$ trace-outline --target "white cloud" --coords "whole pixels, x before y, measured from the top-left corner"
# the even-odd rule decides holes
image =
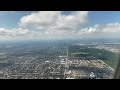
[[[29,15],[25,16],[22,17],[20,21],[20,25],[23,27],[29,27],[30,26],[36,28],[44,28],[48,27],[52,25],[56,25],[55,24],[57,20],[58,15],[59,16],[60,11],[38,11],[40,12],[35,12]]]
[[[102,37],[106,38],[107,37],[115,37],[113,38],[118,37],[119,37],[120,33],[120,23],[107,23],[109,24],[99,25],[97,24],[92,27],[86,28],[84,28],[80,30],[79,31],[77,35],[80,35],[86,37],[94,37],[92,38]]]
[[[30,39],[36,36],[36,37],[42,35],[39,31],[39,33],[34,31],[31,31],[27,29],[19,28],[18,29],[16,28],[10,29],[0,28],[0,38],[3,39],[25,39],[29,38]]]
[[[20,24],[21,27],[27,27],[25,28],[32,27],[34,29],[40,29],[45,30],[48,35],[48,33],[51,34],[62,34],[60,35],[64,34],[63,35],[65,34],[65,36],[68,32],[68,35],[76,30],[81,27],[81,25],[87,22],[87,20],[88,12],[86,11],[72,11],[71,14],[67,15],[61,13],[63,12],[59,11],[41,11],[39,12],[33,12],[32,14],[22,17],[19,24]]]
[[[107,23],[109,24],[101,25],[96,24],[95,26],[83,29],[82,30],[88,33],[120,33],[120,23]]]
[[[28,38],[40,38],[38,39],[45,38],[62,38],[71,36],[72,37],[76,36],[81,37],[112,37],[119,37],[120,33],[120,23],[110,23],[102,25],[98,24],[95,25],[90,27],[84,28],[82,28],[82,24],[83,25],[87,22],[88,12],[86,11],[71,11],[70,14],[65,15],[64,13],[63,15],[61,11],[41,11],[39,12],[33,12],[30,14],[22,17],[19,22],[20,28],[16,28],[10,29],[0,28],[0,38],[21,38],[25,39]]]
[[[21,28],[16,28],[10,29],[0,28],[0,38],[3,39],[47,39],[54,38],[52,39],[57,38],[55,39],[60,38],[66,38],[66,36],[69,38],[73,37],[73,38],[77,37],[81,38],[79,37],[90,37],[95,38],[102,37],[106,38],[107,37],[119,37],[120,33],[120,23],[108,23],[110,24],[100,25],[97,24],[92,27],[85,28],[81,29],[77,32],[73,29],[75,28],[71,29],[73,28],[66,28],[65,30],[65,27],[61,28],[63,27],[57,28],[59,27],[55,28],[57,27],[51,27],[50,29],[43,32],[39,30],[35,30],[37,31]]]

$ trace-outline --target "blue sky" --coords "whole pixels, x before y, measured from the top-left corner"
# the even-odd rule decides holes
[[[93,24],[91,25],[98,24],[106,24],[112,22],[110,23],[116,22],[120,22],[120,11],[94,11],[90,13],[89,16],[89,23]]]
[[[89,14],[88,18],[89,22],[90,23],[85,24],[87,25],[90,26],[88,25],[102,24],[106,24],[112,22],[110,23],[115,22],[120,22],[120,11],[91,11]],[[29,14],[33,12],[31,11],[15,11],[17,12],[13,11],[11,13],[9,12],[3,11],[1,12],[0,13],[0,27],[12,28],[17,27],[18,27],[18,23],[21,17],[26,16],[24,15],[29,15]],[[63,14],[68,15],[70,14],[70,11],[66,11],[68,12],[63,12]]]
[[[18,27],[18,23],[21,17],[23,17],[23,16],[31,13],[32,12],[24,11],[15,11],[17,12],[13,11],[9,12],[10,11],[5,12],[7,11],[4,11],[0,12],[0,27],[13,28],[17,27],[16,28]]]
[[[0,14],[0,38],[3,39],[16,39],[14,38],[20,39],[24,38],[39,39],[58,38],[73,38],[71,37],[77,38],[90,37],[95,38],[107,35],[112,35],[112,37],[120,37],[119,35],[120,33],[120,11],[79,11],[65,11],[67,12],[59,11],[44,11],[40,12],[30,11],[1,11]]]

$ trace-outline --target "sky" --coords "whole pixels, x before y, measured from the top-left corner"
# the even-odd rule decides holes
[[[120,38],[120,11],[0,11],[0,40],[22,40],[26,39],[31,40],[31,39],[35,40],[35,39],[39,40],[52,39],[65,39],[70,38],[68,39],[95,38]]]

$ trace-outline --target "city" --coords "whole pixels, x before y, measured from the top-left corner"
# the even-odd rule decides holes
[[[62,11],[0,11],[0,79],[112,79],[115,75],[119,68],[117,65],[118,63],[120,51],[120,12],[118,11]]]
[[[6,52],[6,50],[2,48],[2,49],[4,52],[5,53],[0,53],[0,79],[112,79],[114,73],[114,69],[112,68],[102,60],[92,57],[88,59],[87,56],[84,56],[82,58],[82,54],[84,55],[84,54],[88,55],[85,53],[79,53],[75,52],[76,53],[70,53],[70,47],[65,47],[65,43],[63,42],[62,44],[57,42],[59,44],[51,44],[51,45],[49,49],[53,49],[49,52],[48,51],[50,50],[44,52],[42,48],[41,48],[42,50],[41,54],[33,52],[34,51],[29,49],[31,48],[32,49],[36,47],[36,45],[26,46],[29,47],[29,48],[24,51],[24,50],[22,51],[23,46],[16,46],[10,47],[6,46],[7,50]],[[46,54],[51,52],[54,57],[53,57],[48,54],[48,56],[44,55],[46,52]],[[75,55],[77,54],[81,54],[81,57],[76,57]],[[45,43],[44,48],[47,48],[48,46],[49,45]],[[41,47],[40,45],[42,44],[38,44],[38,46]],[[88,48],[90,48],[90,45],[88,45]],[[9,49],[11,53],[9,55]],[[56,48],[58,50],[55,50],[55,46]],[[29,50],[29,52],[25,52],[28,50]],[[58,52],[56,54],[56,51],[60,51]],[[83,45],[82,47],[79,48],[83,48]],[[59,52],[63,51],[62,52],[62,53]],[[86,47],[85,44],[84,46]],[[33,48],[30,47],[32,46]],[[14,48],[17,47],[16,49]],[[73,44],[72,46],[74,46]],[[8,55],[7,53],[8,51]],[[22,49],[19,49],[20,48]],[[55,55],[57,56],[54,56]],[[46,58],[48,59],[45,59]]]

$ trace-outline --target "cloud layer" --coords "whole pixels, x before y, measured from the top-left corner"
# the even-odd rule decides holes
[[[30,14],[22,17],[18,23],[19,24],[19,28],[8,29],[4,28],[0,28],[0,38],[3,39],[28,39],[35,39],[35,38],[39,39],[56,38],[63,38],[68,37],[68,38],[76,36],[77,38],[84,37],[104,37],[108,36],[109,38],[109,35],[115,37],[115,36],[119,36],[120,32],[120,23],[110,23],[102,25],[98,24],[95,25],[90,27],[83,28],[82,26],[85,24],[89,23],[88,19],[89,15],[89,12],[87,11],[72,11],[68,14],[64,14],[64,12],[60,11],[41,11],[37,12],[33,12]]]

